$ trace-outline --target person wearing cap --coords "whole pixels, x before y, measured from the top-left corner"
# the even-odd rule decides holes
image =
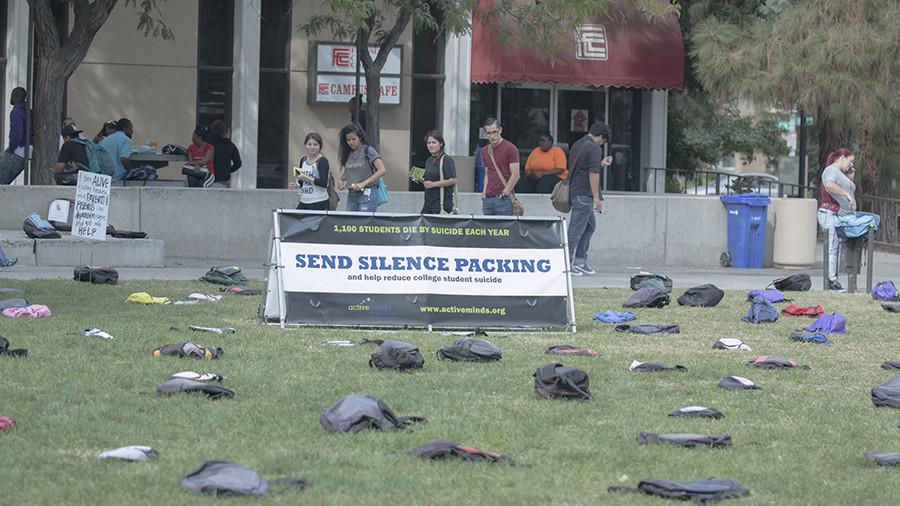
[[[62,122],[61,129],[65,129],[68,125],[76,126],[74,119],[70,117],[66,117]],[[61,149],[65,141],[65,137],[61,134],[59,140],[59,148]]]
[[[79,138],[81,131],[73,123],[64,127],[61,134],[64,140],[54,170],[54,178],[59,185],[75,185],[77,182],[77,171],[81,169],[87,169],[90,165],[87,155],[85,141]]]

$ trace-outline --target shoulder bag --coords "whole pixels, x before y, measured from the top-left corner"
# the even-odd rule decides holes
[[[520,200],[516,197],[514,193],[510,193],[509,197],[511,200],[513,210],[512,212],[514,216],[523,216],[525,212],[524,206]],[[493,153],[493,148],[489,143],[488,148],[489,155],[500,180],[505,189],[507,181],[500,170]]]
[[[452,187],[441,187],[442,193],[441,212],[449,214],[459,214],[459,210],[457,204],[457,192],[452,189]],[[452,206],[450,211],[446,211],[446,206],[443,201],[446,197],[446,192],[451,192],[452,198]],[[444,159],[447,155],[446,154],[442,154],[439,164],[440,181],[444,181],[444,173],[443,171]]]
[[[562,213],[567,213],[571,211],[570,194],[570,185],[569,183],[575,171],[576,164],[578,160],[578,156],[583,150],[584,144],[581,145],[572,160],[572,170],[567,179],[562,179],[555,185],[550,197],[553,207],[558,211]]]

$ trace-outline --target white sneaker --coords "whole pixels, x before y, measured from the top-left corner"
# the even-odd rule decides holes
[[[585,263],[586,264],[574,264],[572,267],[574,271],[577,271],[584,275],[592,276],[596,274],[596,272],[590,265]]]
[[[582,272],[577,269],[575,265],[572,265],[569,272],[571,276],[582,276],[583,274]]]

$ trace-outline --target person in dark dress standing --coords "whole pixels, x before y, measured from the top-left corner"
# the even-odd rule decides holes
[[[431,156],[427,159],[423,184],[425,188],[424,195],[424,204],[420,214],[440,214],[442,209],[449,214],[454,214],[456,210],[454,195],[457,180],[454,159],[445,153],[445,141],[440,132],[433,130],[426,135],[426,146]]]

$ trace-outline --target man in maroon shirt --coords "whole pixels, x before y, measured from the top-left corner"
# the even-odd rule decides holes
[[[510,197],[519,178],[519,172],[520,160],[518,148],[509,141],[502,138],[502,129],[498,119],[490,117],[484,122],[484,129],[489,141],[488,145],[483,148],[482,154],[485,166],[482,198],[483,215],[503,215],[512,216],[513,212],[512,201]]]

